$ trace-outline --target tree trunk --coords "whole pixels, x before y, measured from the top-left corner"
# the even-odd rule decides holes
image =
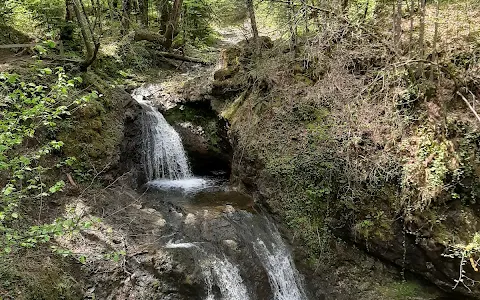
[[[164,45],[166,49],[170,49],[174,38],[182,6],[183,0],[174,0],[174,2],[170,16],[169,22],[168,22],[165,34],[165,41]]]
[[[419,39],[420,55],[420,59],[423,60],[425,55],[424,34],[425,36],[425,0],[420,0],[420,7],[421,11],[420,20]],[[421,61],[419,64],[419,71],[421,76],[423,77],[424,67],[423,63]]]
[[[308,9],[306,0],[301,0],[302,7],[303,13],[302,15],[304,19],[305,29],[305,33],[307,33],[309,32],[308,21]]]
[[[128,32],[130,28],[130,14],[132,9],[132,5],[131,1],[133,0],[123,0],[122,3],[122,32]]]
[[[404,0],[397,0],[396,5],[394,4],[394,39],[395,47],[399,48],[399,45],[401,37],[402,15],[402,1]]]
[[[167,27],[169,19],[170,12],[171,10],[171,6],[168,0],[160,0],[158,6],[158,10],[160,18],[159,21],[159,26],[160,30],[159,30],[161,34],[165,34]]]
[[[414,21],[414,14],[415,16],[414,9],[414,0],[411,0],[410,9],[410,23],[409,40],[409,46],[410,50],[411,50],[413,43],[413,39]]]
[[[136,41],[145,40],[156,43],[163,44],[164,44],[165,40],[165,38],[164,36],[160,34],[154,33],[144,30],[137,30],[136,32],[135,30],[134,40]]]
[[[65,9],[66,7],[65,16],[65,22],[61,28],[60,37],[61,41],[69,41],[73,40],[74,27],[73,22],[73,18],[74,14],[72,5],[70,1],[71,0],[66,0],[65,3]]]
[[[433,54],[432,61],[436,63],[438,59],[438,55],[437,46],[439,38],[439,34],[438,30],[439,24],[438,25],[439,13],[439,0],[436,0],[436,9],[435,18],[434,29],[433,48]],[[434,69],[432,65],[431,67],[430,80],[434,81]]]
[[[293,0],[288,0],[287,9],[287,13],[290,35],[290,46],[291,50],[295,50],[296,51],[297,38],[296,31],[296,25],[294,19],[295,13],[294,9]]]
[[[145,28],[148,28],[148,22],[149,24],[148,15],[148,8],[149,10],[148,0],[138,0],[139,9],[140,19],[140,25]]]
[[[86,57],[82,66],[82,70],[86,70],[91,63],[95,60],[100,44],[95,41],[92,30],[88,21],[87,17],[84,12],[83,4],[82,4],[81,0],[70,0],[81,31],[82,37],[84,41],[86,52]]]
[[[247,9],[251,23],[252,33],[253,37],[253,41],[255,49],[255,54],[258,55],[260,54],[259,36],[258,31],[256,20],[255,12],[254,9],[253,0],[246,0],[246,3]]]
[[[348,0],[342,0],[342,10],[345,14],[346,13],[348,12],[348,8],[349,2]],[[367,4],[368,6],[368,1]]]
[[[81,32],[85,46],[87,59],[88,58],[92,56],[93,56],[94,50],[94,45],[93,40],[92,33],[90,28],[86,17],[83,12],[81,1],[82,0],[70,0],[73,2],[73,6],[77,21],[80,27]]]

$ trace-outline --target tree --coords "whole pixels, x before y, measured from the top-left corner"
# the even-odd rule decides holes
[[[257,27],[255,12],[253,4],[253,0],[246,0],[246,4],[249,16],[251,23],[252,32],[254,45],[256,54],[259,55],[260,51],[258,28]]]
[[[165,34],[167,27],[168,22],[171,9],[171,5],[169,1],[167,0],[159,0],[158,3],[158,9],[157,9],[159,17],[159,26],[160,30],[159,30],[161,34]]]
[[[130,28],[130,15],[132,8],[132,0],[123,0],[122,3],[122,30],[123,32],[127,32]]]
[[[81,69],[84,71],[93,63],[96,58],[100,44],[96,39],[91,26],[86,15],[85,10],[83,6],[82,0],[70,0],[79,26],[80,28],[85,47],[86,52],[86,56],[84,61],[81,66]]]
[[[165,48],[170,49],[175,35],[176,28],[177,28],[180,15],[182,6],[183,0],[174,0],[173,6],[172,9],[165,33],[165,40],[164,44]]]
[[[425,54],[424,36],[425,34],[425,7],[426,3],[425,0],[420,0],[420,8],[421,12],[420,19],[419,40],[420,54],[420,59],[424,60]],[[423,62],[420,62],[419,67],[419,71],[421,75],[422,76],[423,76],[424,68]]]
[[[147,0],[138,0],[139,11],[140,19],[140,23],[142,27],[147,28],[149,23],[148,15],[149,5],[149,1]]]

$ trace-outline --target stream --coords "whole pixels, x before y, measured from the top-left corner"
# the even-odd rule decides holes
[[[192,272],[201,278],[202,285],[198,293],[192,299],[213,300],[307,300],[301,277],[296,268],[289,248],[283,240],[273,220],[267,215],[256,208],[251,198],[232,189],[225,178],[195,177],[190,170],[189,163],[179,135],[150,101],[148,89],[140,87],[133,92],[132,96],[142,107],[142,159],[143,169],[148,181],[145,185],[149,205],[159,211],[166,211],[164,204],[169,203],[187,216],[180,221],[175,217],[176,211],[169,211],[165,221],[171,233],[163,239],[164,247],[173,257],[183,261],[188,261]]]

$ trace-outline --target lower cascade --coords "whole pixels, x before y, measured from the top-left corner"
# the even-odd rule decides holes
[[[307,300],[301,277],[295,267],[291,253],[272,220],[262,212],[252,211],[253,205],[242,202],[247,196],[233,191],[221,181],[194,177],[190,170],[188,160],[178,133],[167,122],[161,113],[156,110],[148,99],[153,94],[149,89],[140,87],[131,94],[143,108],[142,124],[143,128],[143,140],[144,168],[148,181],[149,197],[155,203],[168,202],[180,207],[189,213],[177,228],[172,220],[173,231],[163,247],[175,257],[188,257],[196,266],[188,266],[202,278],[203,291],[191,299],[219,300]]]

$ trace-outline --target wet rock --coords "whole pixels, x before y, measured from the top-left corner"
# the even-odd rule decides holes
[[[235,208],[234,207],[230,205],[226,205],[223,211],[224,213],[229,214],[233,214],[235,212]]]
[[[190,213],[186,216],[184,223],[186,224],[184,225],[194,225],[196,222],[196,218],[194,214]]]

